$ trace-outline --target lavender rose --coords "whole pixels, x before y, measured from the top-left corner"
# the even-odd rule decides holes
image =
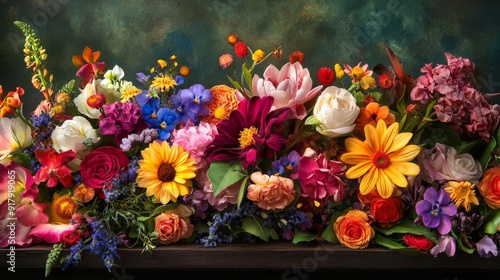
[[[457,181],[477,181],[482,175],[482,168],[479,162],[475,160],[471,155],[466,153],[460,154],[452,147],[440,143],[436,143],[434,149],[425,150],[418,156],[422,171],[420,175],[424,181],[431,183],[435,181],[443,182],[452,180]]]

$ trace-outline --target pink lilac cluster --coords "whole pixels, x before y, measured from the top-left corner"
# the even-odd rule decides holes
[[[430,100],[437,97],[437,104],[433,107],[440,122],[446,123],[462,137],[466,139],[472,139],[478,135],[488,142],[490,141],[490,131],[494,130],[498,124],[499,120],[500,106],[490,104],[478,90],[470,83],[469,79],[475,66],[469,59],[454,56],[450,53],[446,53],[447,65],[438,64],[435,68],[431,64],[427,64],[420,70],[424,74],[417,78],[417,84],[410,94],[411,99],[425,104]]]
[[[132,147],[132,144],[137,143],[143,143],[148,144],[158,138],[158,132],[156,129],[148,128],[149,129],[145,129],[139,134],[131,134],[127,136],[128,137],[122,139],[122,144],[121,142],[120,147],[124,152],[128,152]]]
[[[149,127],[142,115],[140,106],[136,103],[128,102],[122,103],[116,102],[109,105],[103,105],[104,115],[100,117],[99,128],[100,132],[104,135],[114,135],[116,144],[118,147],[122,143],[122,139],[126,138],[129,134],[138,133]]]

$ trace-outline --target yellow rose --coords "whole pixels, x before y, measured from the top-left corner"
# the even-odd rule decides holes
[[[340,243],[345,246],[349,248],[356,249],[361,249],[367,247],[371,239],[375,236],[375,232],[368,222],[368,217],[366,213],[362,211],[358,210],[351,210],[345,215],[338,217],[336,221],[333,226],[336,235]]]

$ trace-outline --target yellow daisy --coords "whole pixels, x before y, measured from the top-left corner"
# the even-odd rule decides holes
[[[155,141],[147,148],[141,152],[143,159],[138,162],[139,165],[137,181],[139,187],[146,188],[146,196],[153,196],[163,204],[167,204],[171,201],[176,202],[179,196],[184,196],[190,193],[191,183],[190,179],[194,178],[196,169],[195,164],[195,159],[190,156],[189,152],[185,151],[183,147],[175,145],[170,146],[166,141],[159,142]]]
[[[150,88],[154,87],[158,88],[161,92],[168,92],[168,91],[176,86],[177,86],[177,84],[175,80],[172,77],[163,75],[157,75],[153,80],[150,86]]]
[[[348,152],[341,155],[341,160],[346,163],[353,165],[346,173],[346,177],[350,179],[354,179],[362,177],[359,188],[361,194],[366,195],[376,188],[381,197],[387,198],[392,195],[395,186],[406,187],[408,183],[405,176],[415,176],[419,174],[420,170],[419,166],[408,161],[412,160],[420,153],[420,147],[416,145],[407,145],[412,137],[412,133],[399,133],[399,123],[395,122],[387,128],[386,124],[383,120],[379,120],[376,127],[372,126],[365,126],[364,129],[366,140],[363,142],[356,138],[348,138],[345,142],[346,148]]]
[[[470,182],[466,181],[457,182],[453,181],[448,182],[448,186],[443,189],[450,195],[450,197],[455,204],[457,208],[463,205],[467,213],[471,208],[471,203],[479,206],[479,202],[476,196],[474,191],[475,185]]]

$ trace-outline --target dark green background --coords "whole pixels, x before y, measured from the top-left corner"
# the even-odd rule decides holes
[[[331,66],[336,62],[354,64],[361,61],[373,67],[376,63],[390,64],[383,47],[385,43],[397,53],[404,65],[405,71],[417,77],[424,62],[445,63],[444,51],[472,59],[480,70],[480,81],[483,93],[500,91],[500,52],[499,23],[500,1],[412,1],[394,0],[360,1],[305,0],[301,1],[225,0],[208,1],[198,0],[187,1],[133,0],[91,0],[87,1],[67,0],[30,0],[20,1],[0,0],[0,83],[6,91],[14,90],[16,86],[22,86],[27,92],[25,112],[31,110],[43,97],[30,86],[30,70],[24,68],[22,51],[24,39],[21,32],[13,25],[13,21],[20,20],[30,23],[37,33],[49,54],[47,67],[55,76],[55,89],[74,77],[76,70],[71,61],[72,55],[81,53],[85,46],[101,51],[101,60],[106,62],[110,70],[116,63],[125,70],[125,80],[135,80],[135,73],[148,70],[160,58],[168,59],[171,54],[177,54],[180,63],[189,65],[192,71],[185,84],[201,83],[207,87],[227,82],[225,75],[229,73],[218,66],[218,57],[224,53],[233,51],[226,41],[227,34],[236,33],[253,49],[260,48],[267,52],[277,45],[282,45],[286,57],[293,51],[299,49],[305,53],[304,65],[314,75],[321,66]],[[268,61],[279,66],[287,62],[287,58],[279,60],[273,58]],[[262,74],[264,65],[255,72]]]

